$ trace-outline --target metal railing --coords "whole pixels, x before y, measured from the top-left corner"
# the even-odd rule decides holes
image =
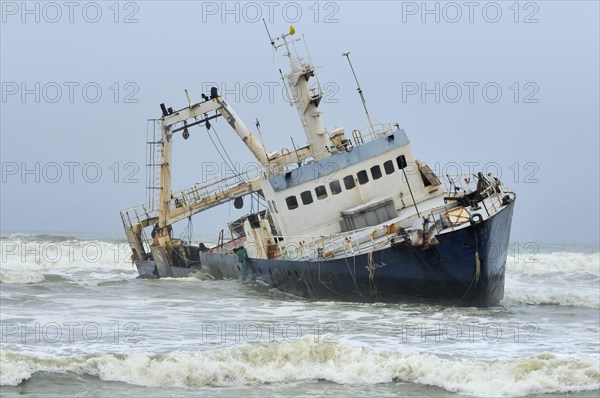
[[[226,191],[238,186],[255,182],[257,183],[262,179],[259,177],[250,178],[247,173],[245,175],[239,174],[233,175],[219,180],[217,177],[210,179],[203,183],[195,183],[192,187],[175,192],[173,194],[170,202],[171,208],[176,208],[184,206],[189,206],[200,201],[204,201],[213,196],[217,199],[219,199],[219,195]],[[222,199],[226,199],[223,195]]]
[[[376,139],[386,135],[392,132],[400,130],[399,123],[375,123],[372,127],[370,126],[359,129],[352,130],[352,139],[354,146],[358,146]]]
[[[391,238],[398,236],[398,232],[402,230],[401,223],[417,215],[413,214],[404,219],[375,226],[364,227],[356,230],[325,235],[313,236],[287,236],[279,235],[273,236],[274,242],[283,241],[285,245],[278,245],[279,255],[283,258],[308,258],[313,259],[320,258],[327,260],[343,252],[345,255],[366,253],[391,242]],[[486,178],[489,184],[485,189],[481,190],[480,194],[484,199],[482,203],[488,216],[495,214],[505,205],[502,198],[512,191],[498,179],[490,174]],[[441,179],[445,184],[445,191],[448,195],[455,194],[463,195],[473,192],[477,189],[478,176],[469,174],[458,174]],[[448,204],[429,209],[426,213],[428,220],[438,233],[446,229],[453,230],[459,226],[451,223],[442,227],[440,220],[444,214],[453,209],[456,205]],[[407,228],[405,232],[412,232],[412,228]],[[459,224],[469,222],[468,218]]]
[[[221,179],[217,177],[212,178],[202,183],[197,183],[189,188],[174,192],[171,197],[170,202],[171,209],[192,205],[198,202],[206,201],[212,197],[216,200],[223,199],[227,199],[224,192],[240,185],[259,182],[262,177],[255,177],[251,179],[247,172],[246,174],[237,174]],[[153,219],[158,218],[159,214],[158,208],[147,203],[142,203],[121,211],[123,222],[125,226],[130,228],[134,225],[143,223]]]

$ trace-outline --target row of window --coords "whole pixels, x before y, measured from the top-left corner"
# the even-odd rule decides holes
[[[311,189],[300,193],[300,199],[303,205],[308,205],[314,202]],[[328,183],[331,195],[336,195],[342,192],[341,184],[339,180],[335,180]],[[342,179],[345,189],[350,190],[357,186],[353,175],[348,175]],[[288,210],[293,210],[299,207],[297,196],[293,195],[285,198]],[[383,175],[382,171],[379,165],[375,165],[369,169],[372,180],[379,180]],[[326,199],[328,195],[325,185],[321,185],[315,188],[315,195],[318,200]],[[356,177],[359,184],[363,185],[369,182],[369,176],[367,170],[362,170],[357,173]],[[383,169],[386,175],[393,174],[396,170],[393,160],[389,160],[383,163]],[[403,165],[403,158],[399,156],[395,159],[399,170]],[[272,201],[271,209],[276,211],[275,202]]]

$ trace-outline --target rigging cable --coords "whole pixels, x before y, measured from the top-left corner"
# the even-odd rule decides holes
[[[221,157],[225,164],[230,167],[234,174],[240,182],[245,182],[240,173],[235,166],[235,164],[230,157],[227,151],[219,137],[219,136],[215,129],[214,125],[209,125],[213,130],[216,137],[225,155],[224,157],[223,155],[217,146],[210,133],[209,129],[207,129],[207,133],[213,145]],[[256,196],[258,204],[260,204],[260,196],[256,193],[251,193],[251,198]],[[266,207],[265,203],[262,205]]]

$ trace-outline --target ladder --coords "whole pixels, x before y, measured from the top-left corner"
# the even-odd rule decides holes
[[[147,119],[146,138],[146,202],[150,210],[157,210],[158,206],[160,191],[160,178],[161,160],[164,144],[162,140],[159,123],[159,119]]]

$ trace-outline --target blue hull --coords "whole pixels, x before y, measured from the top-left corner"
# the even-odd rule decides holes
[[[247,269],[237,261],[235,256],[229,254],[201,253],[202,270],[217,278],[238,278],[244,273],[248,279],[260,280],[282,291],[307,298],[333,300],[368,302],[376,301],[393,302],[416,300],[445,302],[457,305],[485,307],[498,305],[504,294],[505,271],[514,201],[493,216],[478,224],[436,236],[439,244],[428,248],[414,247],[409,244],[400,245],[373,252],[371,258],[366,254],[346,258],[323,261],[307,261],[248,259]],[[367,270],[370,263],[372,271]]]

